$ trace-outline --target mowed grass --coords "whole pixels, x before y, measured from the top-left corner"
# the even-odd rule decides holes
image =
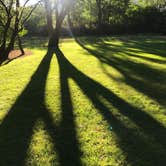
[[[84,37],[73,39],[63,39],[61,43],[61,51],[57,51],[55,56],[51,51],[46,56],[45,40],[36,39],[34,38],[25,42],[25,46],[33,52],[33,56],[28,56],[24,58],[20,58],[6,65],[0,67],[0,165],[5,166],[20,166],[24,165],[41,166],[68,165],[107,166],[164,166],[166,162],[166,37],[132,36],[124,37]]]

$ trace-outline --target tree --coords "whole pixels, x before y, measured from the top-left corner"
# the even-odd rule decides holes
[[[48,35],[47,29],[47,25],[45,15],[46,15],[45,10],[45,8],[43,4],[41,3],[35,10],[32,14],[31,16],[26,22],[24,26],[28,33],[26,34],[28,35],[32,35],[30,36],[35,35],[35,36],[37,35],[41,36],[44,35],[44,36]],[[30,6],[28,6],[25,10],[25,14],[29,13],[29,11],[30,11],[32,7]]]
[[[148,6],[154,5],[160,8],[161,7],[165,6],[166,8],[166,1],[164,0],[144,0],[141,2],[145,4],[146,5],[150,5]]]
[[[32,8],[28,14],[24,15],[24,13],[27,3],[31,0],[26,0],[22,7],[20,4],[20,0],[0,0],[0,7],[1,13],[0,15],[1,19],[0,23],[1,27],[2,35],[0,46],[0,54],[1,52],[0,59],[0,64],[5,60],[7,59],[9,54],[11,50],[13,50],[16,39],[18,39],[19,46],[22,53],[24,53],[21,42],[20,36],[20,32],[24,29],[24,25],[27,20],[28,20],[32,13],[36,8],[40,2],[39,0]]]
[[[63,22],[66,16],[72,8],[74,4],[74,0],[59,0],[53,1],[49,0],[45,0],[44,2],[45,6],[47,21],[47,26],[49,33],[49,38],[48,49],[57,49],[59,44],[60,33],[62,25]],[[55,13],[55,25],[54,27],[54,22],[53,18]]]
[[[101,5],[101,0],[96,0],[97,7],[98,11],[98,27],[99,33],[102,27],[102,5],[101,7],[102,3]]]

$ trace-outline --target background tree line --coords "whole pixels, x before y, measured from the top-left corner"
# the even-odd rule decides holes
[[[166,34],[166,0],[90,0],[37,0],[34,5],[26,5],[31,0],[24,0],[24,4],[21,4],[22,0],[0,0],[0,64],[7,58],[10,51],[14,49],[16,39],[23,55],[24,53],[21,42],[21,37],[25,35],[30,36],[30,35],[49,36],[49,43],[48,47],[58,48],[59,39],[60,33],[63,35],[72,35],[72,33],[79,35],[100,35],[111,34],[152,33]]]
[[[166,2],[163,0],[120,0],[78,0],[75,4],[70,13],[65,19],[62,28],[62,35],[69,35],[69,29],[68,20],[70,19],[72,25],[72,29],[75,34],[82,35],[86,35],[109,34],[124,34],[147,33],[153,33],[166,34]],[[33,13],[30,19],[26,22],[25,27],[28,31],[28,35],[43,35],[47,36],[48,34],[47,26],[46,24],[45,9],[44,5],[41,4]]]

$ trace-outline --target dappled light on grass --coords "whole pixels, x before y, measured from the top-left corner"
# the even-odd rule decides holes
[[[79,45],[71,39],[64,41],[61,45],[61,50],[47,54],[42,60],[45,51],[40,51],[40,48],[34,48],[34,56],[16,60],[5,66],[0,69],[3,78],[5,79],[6,71],[11,70],[10,80],[6,79],[6,85],[0,85],[0,89],[2,90],[5,97],[0,96],[4,100],[9,97],[15,98],[15,101],[10,102],[4,106],[0,106],[3,113],[0,113],[1,122],[0,129],[0,155],[4,160],[0,162],[7,165],[46,165],[110,165],[114,166],[129,165],[139,166],[142,165],[151,166],[164,165],[166,161],[166,141],[165,92],[165,64],[166,57],[158,52],[164,52],[164,49],[156,50],[162,44],[158,38],[148,39],[148,43],[144,38],[111,38],[107,37],[99,38],[78,38]],[[20,95],[10,94],[10,90],[15,87],[14,82],[20,83],[19,88]],[[25,66],[19,76],[23,78],[21,82],[14,80],[19,78],[16,71],[20,69],[21,64]],[[153,46],[150,50],[139,45],[154,44],[155,42],[160,43],[157,47]],[[11,89],[7,89],[7,85],[10,85]],[[29,70],[31,67],[33,71]]]
[[[45,124],[42,119],[38,119],[40,120],[37,120],[34,126],[33,130],[33,134],[31,140],[31,142],[27,150],[27,154],[26,159],[25,161],[26,165],[38,165],[39,162],[40,164],[41,165],[48,165],[48,163],[53,164],[59,165],[58,161],[56,151],[54,151],[54,141],[50,136],[46,128]]]
[[[31,77],[36,70],[39,64],[43,57],[42,55],[41,57],[41,52],[42,54],[44,53],[38,50],[35,50],[35,56],[31,56],[30,58],[26,57],[21,59],[17,59],[17,60],[12,62],[7,65],[1,66],[0,69],[0,110],[3,110],[1,111],[0,112],[0,118],[2,123],[3,119],[8,112],[7,110],[10,110],[11,107],[15,102],[17,98],[23,91],[31,79]],[[2,111],[5,110],[7,111]]]
[[[99,59],[102,64],[106,64],[111,66],[118,70],[122,74],[124,75],[126,84],[130,85],[142,93],[151,97],[161,104],[165,105],[166,98],[165,94],[166,90],[165,88],[166,78],[165,79],[166,73],[166,60],[166,55],[161,54],[165,51],[165,47],[161,46],[157,49],[158,43],[155,46],[155,38],[150,40],[152,40],[150,44],[146,44],[146,38],[142,38],[135,40],[130,38],[122,39],[120,37],[115,40],[115,39],[108,44],[105,43],[99,40],[93,42],[87,38],[81,38],[76,39],[80,45],[92,55]],[[138,49],[140,51],[135,51],[128,53],[128,49],[130,47]],[[89,46],[97,43],[97,46],[94,46],[92,50]],[[151,54],[156,58],[151,59]],[[142,55],[139,57],[137,54],[137,52]],[[115,43],[121,43],[120,45]],[[132,57],[138,57],[136,59]],[[163,39],[163,44],[165,40]],[[161,57],[160,59],[157,57]]]
[[[50,51],[45,56],[38,67],[36,71],[32,76],[30,81],[24,90],[17,99],[11,108],[1,124],[0,129],[0,142],[1,146],[0,153],[4,160],[0,162],[3,165],[7,165],[12,162],[15,165],[24,165],[26,161],[29,163],[33,163],[33,158],[28,161],[27,156],[28,149],[33,152],[32,147],[28,148],[33,142],[33,133],[36,122],[40,119],[44,122],[45,128],[51,138],[53,146],[54,151],[57,150],[57,156],[58,160],[54,161],[56,158],[52,158],[51,164],[59,161],[62,165],[67,165],[68,161],[77,164],[75,165],[80,165],[79,157],[78,159],[77,154],[77,140],[75,132],[75,128],[72,111],[72,104],[66,102],[66,99],[70,99],[70,94],[67,87],[64,94],[62,87],[61,94],[62,101],[61,108],[61,119],[59,125],[54,123],[56,119],[52,115],[48,109],[45,103],[45,92],[46,82],[53,53],[54,52]],[[18,156],[14,156],[14,160],[12,157],[15,152]],[[34,162],[40,158],[40,155],[38,159],[34,158]],[[60,84],[66,83],[61,81]],[[65,97],[67,94],[67,98]],[[64,104],[68,104],[65,106]],[[56,100],[55,98],[52,99]],[[49,151],[46,152],[49,153]]]
[[[31,80],[12,106],[3,120],[0,127],[0,147],[1,145],[0,153],[1,157],[2,155],[3,160],[0,161],[2,166],[3,165],[9,165],[9,163],[12,163],[12,165],[24,165],[28,148],[33,134],[33,128],[37,119],[45,113],[44,110],[47,110],[44,105],[44,97],[45,81],[48,73],[49,65],[51,59],[50,55],[42,60],[39,66],[36,71],[31,78]],[[47,119],[50,118],[49,114],[43,116],[47,122]],[[46,67],[45,72],[43,71],[42,67]],[[37,111],[41,109],[43,110],[40,112]],[[36,83],[40,83],[40,86],[36,86],[39,85]],[[17,154],[16,157],[12,155]],[[50,119],[49,119],[49,123],[51,123]]]
[[[166,151],[161,147],[165,148],[165,131],[164,127],[149,115],[138,108],[129,104],[129,103],[119,97],[110,90],[106,88],[97,82],[87,76],[80,71],[67,60],[60,50],[57,54],[58,61],[61,69],[63,66],[63,74],[68,78],[72,78],[82,91],[91,101],[95,107],[107,122],[113,129],[118,138],[117,141],[125,153],[127,153],[127,158],[126,160],[130,163],[134,163],[135,165],[143,163],[147,160],[148,161],[153,155],[154,159],[153,163],[158,164],[164,163],[164,161],[158,160],[160,155],[162,155]],[[135,125],[132,129],[132,125],[129,123],[127,127],[115,116],[113,114],[111,110],[100,98],[100,95],[120,111],[121,114],[130,118],[140,128],[135,127]],[[147,152],[146,151],[142,154],[140,150],[140,146],[146,147]],[[158,130],[156,133],[152,133],[155,128]],[[158,138],[159,133],[162,138]],[[147,154],[148,150],[152,154]],[[147,124],[151,126],[150,129]],[[132,144],[129,143],[131,140]],[[131,150],[131,148],[134,149],[135,150]],[[135,140],[131,139],[135,138]],[[161,142],[158,144],[157,142]],[[136,155],[141,154],[138,156]],[[143,154],[146,153],[146,154],[148,155]],[[154,143],[155,140],[155,145]],[[157,148],[157,153],[156,151]]]

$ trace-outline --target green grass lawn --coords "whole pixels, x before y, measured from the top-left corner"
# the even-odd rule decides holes
[[[0,67],[0,166],[21,166],[25,165],[40,166],[52,166],[56,165],[77,166],[81,165],[92,166],[164,166],[166,162],[166,37],[132,36],[124,37],[84,37],[73,39],[64,39],[61,43],[61,50],[57,51],[55,56],[51,51],[46,55],[45,40],[38,40],[34,38],[25,42],[25,46],[33,52],[33,56],[29,56],[15,60],[8,64]]]

